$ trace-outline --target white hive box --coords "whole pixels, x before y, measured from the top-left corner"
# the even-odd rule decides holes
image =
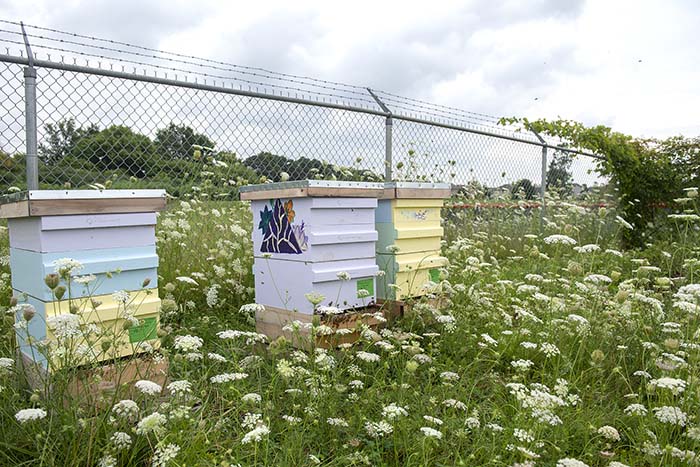
[[[375,259],[375,243],[378,237],[374,224],[374,214],[377,204],[377,197],[382,193],[382,185],[375,183],[307,180],[241,187],[241,200],[250,200],[253,217],[254,272],[257,303],[269,307],[311,315],[315,310],[305,295],[311,293],[321,294],[325,297],[321,304],[346,310],[370,305],[376,301],[375,276],[378,270]],[[346,281],[339,279],[339,273],[347,273],[351,279]]]

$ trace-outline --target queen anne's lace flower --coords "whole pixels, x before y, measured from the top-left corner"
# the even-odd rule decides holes
[[[248,393],[241,397],[241,401],[245,403],[252,403],[256,404],[261,402],[262,398],[259,394],[255,393]]]
[[[359,351],[356,353],[356,357],[361,360],[367,362],[373,362],[371,363],[377,362],[380,360],[380,356],[376,354],[368,352],[363,351]]]
[[[423,434],[425,436],[429,438],[442,439],[442,434],[440,431],[430,427],[421,427],[420,430]]]
[[[327,418],[327,423],[332,426],[341,427],[348,427],[349,425],[347,421],[341,418]]]
[[[158,412],[154,412],[154,413],[147,416],[138,422],[136,429],[136,433],[140,435],[146,435],[152,433],[156,434],[161,433],[164,429],[167,420],[166,416]]]
[[[118,290],[120,291],[115,291],[112,295],[113,300],[118,303],[125,304],[129,303],[130,297],[130,296],[128,292],[123,290]]]
[[[74,259],[70,258],[61,258],[53,261],[53,265],[56,273],[63,277],[75,275],[79,273],[84,267],[82,263]]]
[[[551,235],[543,239],[546,244],[553,244],[572,245],[576,245],[577,241],[570,237],[563,235],[555,234],[557,235]]]
[[[393,433],[393,426],[389,423],[383,420],[377,422],[365,422],[365,429],[371,438],[380,438],[384,437]]]
[[[589,467],[588,464],[573,458],[565,458],[557,461],[556,467]]]
[[[236,381],[244,379],[248,377],[248,373],[225,373],[223,374],[216,375],[210,378],[210,382],[217,384]]]
[[[135,387],[144,394],[151,395],[157,395],[161,393],[162,387],[158,384],[154,382],[147,380],[140,380],[135,383]]]
[[[614,442],[620,441],[620,435],[617,429],[609,425],[605,425],[600,427],[596,432],[606,439],[610,441],[616,441]]]
[[[661,406],[653,409],[654,414],[657,419],[661,422],[667,424],[682,426],[686,425],[688,418],[687,414],[677,407],[669,406]]]
[[[674,395],[679,395],[685,391],[687,383],[683,380],[675,378],[667,377],[661,377],[663,378],[653,379],[647,383],[647,387],[652,390],[660,389],[664,389],[670,391]]]
[[[167,386],[168,391],[173,394],[178,395],[184,395],[192,392],[192,382],[185,380],[178,380],[170,383]]]
[[[184,352],[196,352],[202,347],[203,343],[203,339],[197,336],[187,335],[183,335],[181,336],[177,336],[174,338],[173,347],[178,350]]]
[[[14,360],[10,358],[4,357],[0,357],[0,371],[4,370],[8,370],[12,368],[14,365]]]
[[[130,435],[124,432],[117,431],[111,436],[110,441],[113,446],[118,450],[131,448],[132,443],[132,439]]]
[[[241,441],[242,444],[247,444],[255,442],[260,442],[264,436],[268,435],[270,432],[269,428],[265,425],[261,424],[244,435]]]
[[[15,418],[19,423],[24,424],[31,421],[39,420],[43,419],[47,416],[47,412],[40,408],[29,408],[20,410],[15,414]]]
[[[52,330],[57,339],[62,340],[73,338],[81,335],[80,326],[80,319],[78,315],[66,313],[53,316],[47,318],[47,324]]]
[[[389,420],[392,420],[396,418],[409,415],[405,407],[399,406],[395,403],[391,403],[383,408],[382,412],[382,416]]]
[[[137,404],[133,400],[128,399],[122,400],[115,404],[112,408],[112,413],[117,417],[131,420],[135,420],[139,412],[139,408]]]
[[[648,412],[645,406],[641,404],[637,403],[636,403],[628,405],[624,410],[624,413],[631,416],[632,415],[638,415],[642,416],[647,414]]]

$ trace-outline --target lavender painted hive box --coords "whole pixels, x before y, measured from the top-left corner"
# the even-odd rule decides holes
[[[376,302],[375,276],[378,271],[375,258],[376,242],[378,238],[374,223],[377,198],[381,193],[383,185],[375,183],[306,180],[241,187],[241,199],[250,201],[253,214],[253,237],[256,302],[270,308],[297,312],[309,315],[315,314],[314,306],[305,295],[313,293],[323,296],[320,306],[332,306],[345,310],[366,306]]]
[[[159,345],[157,337],[160,303],[157,290],[158,264],[155,243],[156,212],[165,208],[166,200],[164,190],[42,190],[15,194],[0,199],[0,218],[7,218],[10,240],[10,261],[13,291],[19,305],[16,315],[17,337],[21,355],[25,362],[35,362],[47,370],[63,366],[61,361],[53,356],[52,350],[57,344],[56,327],[64,315],[77,321],[80,331],[71,343],[73,349],[82,349],[84,362],[108,360],[140,352]],[[80,265],[71,275],[71,280],[60,279],[57,284],[66,290],[60,295],[45,282],[47,275],[55,273],[58,265],[67,259],[76,260]],[[28,323],[23,320],[24,304],[31,305],[36,314]],[[108,347],[102,342],[108,340],[112,342]],[[75,358],[72,363],[79,363],[82,358]],[[85,329],[92,329],[89,338]],[[127,319],[132,325],[123,326]]]

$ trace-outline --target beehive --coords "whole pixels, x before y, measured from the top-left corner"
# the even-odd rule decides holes
[[[385,275],[377,280],[377,291],[379,299],[390,300],[403,300],[424,295],[431,291],[424,286],[430,282],[439,282],[440,268],[447,266],[447,259],[440,254],[443,231],[441,224],[441,209],[444,199],[449,198],[451,191],[449,183],[392,182],[385,184],[375,215],[375,223],[378,234],[377,249],[377,263]]]
[[[165,208],[165,192],[161,190],[46,190],[16,194],[3,198],[0,207],[0,217],[7,218],[10,238],[10,262],[13,292],[19,303],[33,305],[35,316],[22,328],[24,308],[19,306],[16,318],[18,324],[17,337],[21,355],[25,361],[38,363],[46,370],[61,367],[65,363],[76,364],[113,359],[135,353],[159,344],[157,337],[160,303],[157,292],[158,262],[155,245],[156,212]],[[70,339],[69,353],[47,352],[45,344],[56,344],[56,322],[64,317],[78,320],[80,332]],[[45,276],[56,272],[56,263],[71,258],[83,267],[73,275],[71,281],[59,280],[66,292],[60,298],[45,282]],[[95,276],[87,285],[78,278]],[[48,353],[53,362],[49,366]]]
[[[308,315],[314,314],[314,306],[305,296],[310,293],[321,294],[324,298],[320,304],[345,310],[366,306],[375,302],[375,275],[378,270],[375,259],[375,243],[378,237],[374,224],[374,214],[377,204],[377,197],[382,193],[382,185],[374,183],[306,180],[302,181],[245,186],[241,188],[241,199],[250,200],[253,214],[253,237],[256,302],[269,308],[302,313]],[[339,277],[347,274],[350,280],[343,280]]]

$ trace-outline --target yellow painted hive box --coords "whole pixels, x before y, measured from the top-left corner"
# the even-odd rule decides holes
[[[377,264],[385,276],[377,280],[378,297],[387,300],[403,300],[424,295],[431,292],[429,285],[440,281],[440,268],[446,267],[449,261],[441,255],[441,243],[444,232],[441,222],[441,209],[444,203],[444,199],[450,197],[450,184],[400,182],[386,183],[383,197],[379,201],[375,217],[375,225],[378,232],[377,251]]]
[[[44,302],[33,297],[19,295],[19,304],[26,303],[34,307],[35,315],[28,323],[28,330],[18,330],[17,337],[20,350],[27,357],[46,368],[53,370],[64,367],[106,361],[149,351],[161,347],[158,337],[160,302],[156,288],[130,293],[126,304],[111,294],[85,298],[48,302]],[[16,320],[20,322],[20,315]]]

